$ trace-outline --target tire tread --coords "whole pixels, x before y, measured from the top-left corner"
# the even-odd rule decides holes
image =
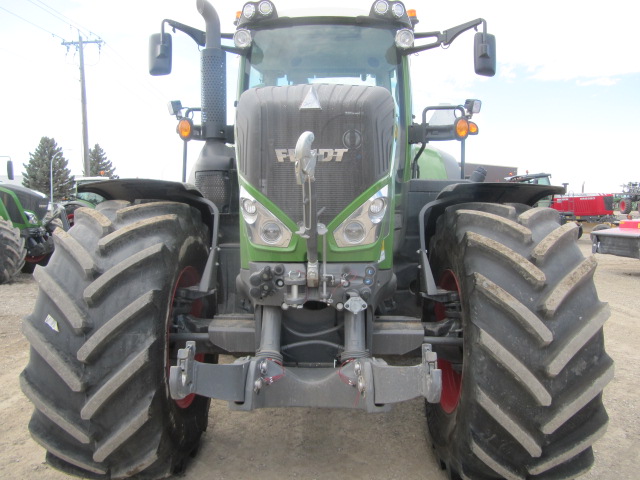
[[[53,405],[47,397],[39,392],[35,386],[31,383],[23,372],[20,376],[20,384],[23,392],[39,411],[55,424],[82,444],[89,444],[92,440],[89,434],[62,414],[60,409]]]
[[[149,364],[149,348],[155,339],[148,339],[146,342],[140,345],[140,351],[129,361],[123,364],[118,371],[104,382],[87,400],[80,413],[83,420],[90,420],[96,412],[100,410],[108,400],[122,388],[140,371]]]
[[[559,225],[559,215],[551,209],[517,206],[511,211],[480,203],[447,207],[437,222],[436,232],[430,240],[430,260],[435,277],[451,270],[459,283],[464,337],[462,389],[456,412],[447,414],[439,405],[426,405],[429,428],[436,452],[448,471],[459,472],[462,478],[501,478],[570,479],[588,470],[593,462],[592,444],[602,436],[608,421],[601,393],[613,377],[613,363],[604,350],[603,327],[610,313],[608,306],[597,298],[593,281],[596,264],[594,257],[584,257],[577,246],[577,227],[573,224]]]
[[[559,282],[555,286],[546,297],[540,307],[544,314],[548,318],[553,318],[560,307],[577,288],[582,284],[593,277],[597,263],[595,256],[591,255],[583,260],[579,265],[565,275],[563,279]]]

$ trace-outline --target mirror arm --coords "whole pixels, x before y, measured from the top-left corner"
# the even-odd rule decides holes
[[[247,54],[247,49],[238,48],[234,46],[222,45],[221,45],[220,49],[226,52],[242,56]]]
[[[204,47],[206,43],[206,33],[200,30],[170,19],[166,19],[162,21],[161,28],[161,33],[164,42],[164,32],[165,23],[172,27],[174,30],[179,30],[191,37],[200,47]],[[221,45],[222,50],[231,53],[239,55],[246,54],[246,50],[226,45]],[[233,34],[221,34],[221,38],[229,39],[233,38]]]
[[[441,32],[430,32],[426,33],[416,33],[415,36],[416,39],[421,38],[425,38],[436,37],[436,40],[432,42],[425,45],[417,46],[405,49],[399,50],[399,53],[403,55],[409,55],[434,48],[442,45],[443,35]]]
[[[161,29],[161,33],[164,37],[164,27],[165,23],[172,27],[174,30],[179,30],[186,34],[195,41],[198,46],[204,47],[206,43],[206,36],[205,32],[195,28],[170,19],[166,19],[162,21]]]
[[[443,34],[444,39],[442,43],[443,46],[447,46],[451,44],[459,35],[472,28],[477,29],[477,25],[483,24],[483,30],[486,34],[486,22],[483,18],[478,18],[478,19],[471,21],[444,31]]]
[[[466,114],[464,108],[460,105],[456,106],[452,105],[439,105],[437,106],[433,106],[427,107],[423,110],[422,115],[422,123],[427,125],[426,118],[427,112],[431,111],[442,110],[456,110],[460,112],[462,117]]]
[[[417,46],[402,50],[399,52],[404,55],[408,55],[441,46],[448,46],[461,34],[473,28],[477,28],[481,23],[483,26],[483,32],[486,32],[486,20],[479,18],[449,29],[448,29],[443,32],[432,32],[416,33],[414,38],[418,39],[435,37],[435,41],[432,42],[425,45]]]

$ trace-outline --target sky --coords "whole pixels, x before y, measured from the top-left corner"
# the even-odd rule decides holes
[[[423,107],[445,103],[460,104],[469,97],[483,100],[482,111],[474,117],[481,133],[465,142],[467,162],[517,167],[519,172],[550,173],[554,184],[568,183],[568,192],[619,193],[623,184],[640,181],[640,156],[636,143],[640,129],[640,64],[635,9],[629,0],[612,0],[605,3],[588,0],[506,2],[502,0],[459,0],[455,2],[406,0],[405,5],[418,11],[417,31],[440,31],[482,16],[487,22],[489,32],[497,36],[498,69],[495,78],[480,77],[473,73],[473,31],[462,35],[447,49],[434,49],[411,56],[414,111],[418,119]],[[162,19],[169,18],[204,30],[204,22],[191,0],[0,0],[0,172],[5,173],[4,156],[10,156],[19,175],[43,136],[54,138],[63,151],[73,175],[82,175],[82,127],[78,51],[61,43],[78,40],[79,29],[85,41],[103,40],[102,46],[90,42],[84,48],[88,119],[89,147],[99,143],[121,178],[137,177],[181,180],[183,143],[175,133],[176,119],[168,113],[167,102],[180,99],[184,107],[200,107],[199,52],[194,42],[183,33],[174,34],[173,73],[162,78],[148,75],[148,37],[159,30]],[[232,32],[235,13],[245,2],[210,0],[219,12],[222,32]],[[273,0],[277,9],[319,4],[315,1]],[[202,143],[189,142],[189,167],[195,162]],[[338,11],[345,5],[344,0],[325,0],[321,3]],[[459,156],[459,145],[440,142],[437,146]],[[369,9],[373,1],[352,0],[349,4]],[[227,64],[232,85],[236,63],[232,60]]]

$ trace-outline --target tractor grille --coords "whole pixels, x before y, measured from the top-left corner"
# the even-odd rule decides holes
[[[606,210],[614,210],[613,201],[613,196],[604,196],[603,198],[605,209]]]
[[[237,107],[237,136],[236,140],[239,170],[247,181],[269,198],[288,216],[296,222],[302,220],[301,187],[296,184],[293,151],[299,137],[305,131],[313,131],[315,138],[311,148],[318,149],[319,157],[315,177],[319,210],[324,208],[318,221],[328,223],[377,180],[388,173],[393,142],[394,116],[394,103],[388,91],[379,87],[336,85],[298,85],[287,87],[268,87],[253,89],[243,93]],[[300,108],[308,101],[311,89],[321,108]]]
[[[231,191],[231,183],[228,171],[200,171],[195,173],[195,185],[205,197],[215,203],[221,213],[226,213],[230,211]]]

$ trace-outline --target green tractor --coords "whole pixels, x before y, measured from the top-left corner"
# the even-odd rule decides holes
[[[79,192],[78,187],[84,184],[99,181],[105,181],[107,178],[100,176],[87,177],[77,176],[75,178],[75,186],[76,190],[72,198],[62,203],[70,226],[74,225],[75,210],[82,207],[91,208],[95,208],[96,205],[105,200],[101,195],[89,192]]]
[[[618,200],[619,210],[621,214],[626,215],[630,214],[633,209],[635,203],[636,208],[640,213],[640,182],[629,182],[625,185],[622,185],[622,190],[623,192]]]
[[[0,187],[0,283],[4,283],[10,280],[20,271],[31,274],[37,264],[46,264],[53,251],[52,229],[56,227],[48,220],[52,217],[47,215],[48,202],[46,196],[39,192],[17,185],[2,183]],[[8,179],[13,180],[13,171],[12,164],[8,164]]]
[[[613,376],[613,363],[604,350],[602,328],[610,310],[598,299],[593,282],[595,261],[580,254],[575,224],[560,225],[557,211],[532,205],[563,188],[537,184],[481,182],[482,174],[463,180],[457,162],[427,145],[436,140],[461,139],[478,130],[469,119],[477,110],[477,101],[449,108],[458,113],[453,124],[431,123],[427,107],[419,124],[412,121],[409,56],[452,43],[462,32],[478,28],[473,45],[476,74],[495,74],[495,41],[482,18],[439,32],[416,32],[417,17],[399,1],[377,0],[359,15],[298,17],[268,0],[245,3],[237,20],[235,33],[221,33],[217,11],[205,0],[196,1],[206,25],[204,31],[168,19],[150,41],[150,73],[161,76],[171,71],[171,28],[189,35],[201,49],[202,89],[201,122],[181,118],[180,136],[205,143],[188,183],[135,179],[90,183],[79,188],[107,198],[94,209],[76,209],[74,228],[55,234],[56,251],[47,267],[35,270],[41,293],[22,330],[31,344],[31,358],[21,377],[22,389],[36,408],[28,428],[51,464],[68,473],[99,478],[160,478],[183,469],[207,427],[210,398],[227,401],[230,409],[245,411],[274,407],[312,407],[358,409],[373,413],[386,412],[396,403],[423,396],[433,449],[450,478],[575,478],[593,463],[592,444],[603,435],[608,421],[600,393]],[[226,54],[239,55],[240,73],[234,127],[226,124]],[[220,354],[236,356],[232,363],[217,363]]]
[[[13,223],[9,218],[9,213],[7,210],[4,197],[10,198],[15,202],[12,196],[7,192],[0,191],[0,222],[0,284],[6,283],[12,280],[15,275],[24,267],[26,254],[24,238],[21,237],[19,228],[15,227]],[[7,163],[7,176],[10,180],[14,180],[13,169],[13,164],[10,159]],[[0,190],[3,186],[4,185],[0,185]]]

